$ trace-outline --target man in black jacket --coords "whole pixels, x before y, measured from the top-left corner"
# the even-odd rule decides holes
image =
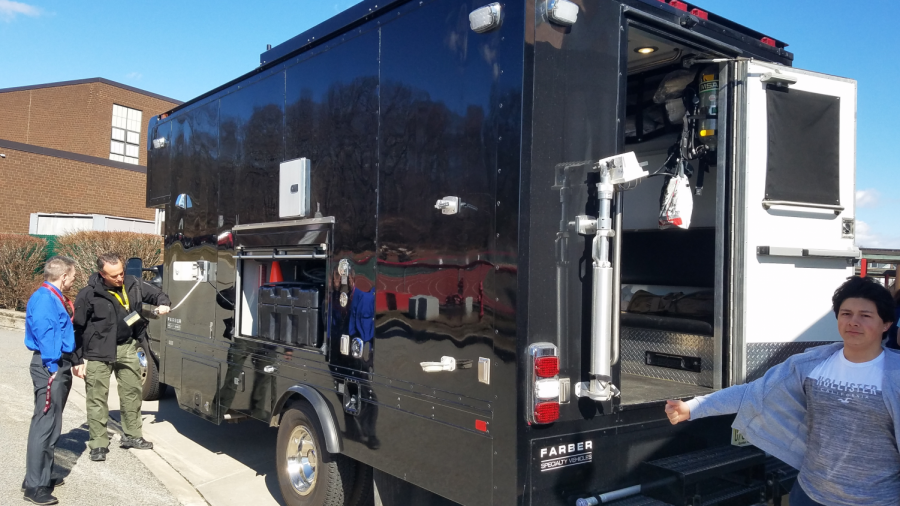
[[[97,260],[98,272],[91,276],[86,287],[76,297],[74,322],[77,358],[87,360],[85,376],[86,404],[90,437],[89,445],[91,461],[104,461],[108,452],[109,438],[107,431],[108,413],[108,399],[110,376],[114,371],[117,380],[123,431],[122,448],[151,449],[153,445],[142,437],[140,364],[137,355],[138,341],[143,335],[136,324],[140,319],[139,312],[142,303],[157,305],[159,314],[169,313],[169,297],[156,287],[133,276],[124,276],[124,263],[118,254],[108,253],[99,256]]]

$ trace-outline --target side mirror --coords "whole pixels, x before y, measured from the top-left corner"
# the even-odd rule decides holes
[[[134,276],[141,280],[143,269],[143,263],[141,258],[136,257],[132,257],[127,260],[125,266],[125,274],[129,276]]]
[[[144,269],[144,271],[154,272],[153,278],[148,282],[158,288],[162,289],[163,280],[162,276],[163,272],[163,265],[157,265],[159,266]]]

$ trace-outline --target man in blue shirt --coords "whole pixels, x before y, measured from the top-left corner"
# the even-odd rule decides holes
[[[83,378],[83,365],[73,365],[75,344],[72,316],[75,309],[63,292],[70,288],[75,278],[75,261],[68,257],[56,256],[47,261],[44,267],[44,282],[29,299],[26,312],[25,346],[34,352],[30,367],[35,393],[35,407],[30,427],[27,445],[25,480],[22,485],[25,500],[40,505],[56,504],[58,500],[51,494],[52,487],[62,485],[62,478],[51,478],[55,447],[61,432],[63,411],[72,383],[72,372]]]

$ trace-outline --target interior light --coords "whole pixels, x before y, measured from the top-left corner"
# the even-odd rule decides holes
[[[649,54],[657,51],[659,49],[656,47],[651,46],[647,46],[645,47],[640,47],[635,49],[635,53],[636,52],[640,54]]]

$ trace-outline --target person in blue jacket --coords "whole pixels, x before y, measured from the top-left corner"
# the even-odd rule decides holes
[[[29,299],[26,309],[25,346],[33,352],[30,368],[34,389],[35,406],[29,430],[26,454],[26,473],[22,488],[25,500],[40,505],[56,504],[58,500],[52,494],[53,487],[62,485],[63,478],[51,476],[54,459],[55,446],[61,433],[63,412],[72,383],[72,372],[83,378],[83,365],[72,363],[76,360],[72,354],[76,347],[72,319],[74,309],[71,302],[63,293],[71,287],[76,275],[74,259],[63,256],[55,256],[48,260],[44,267],[44,281]]]
[[[813,348],[769,369],[763,377],[747,384],[737,385],[688,401],[668,401],[665,410],[672,424],[708,416],[737,414],[733,425],[749,442],[799,470],[799,475],[788,500],[791,506],[823,505],[836,506],[895,506],[900,503],[900,454],[898,447],[900,427],[900,353],[882,347],[882,336],[893,322],[895,306],[889,290],[873,279],[853,276],[837,289],[832,299],[838,330],[843,342]]]

